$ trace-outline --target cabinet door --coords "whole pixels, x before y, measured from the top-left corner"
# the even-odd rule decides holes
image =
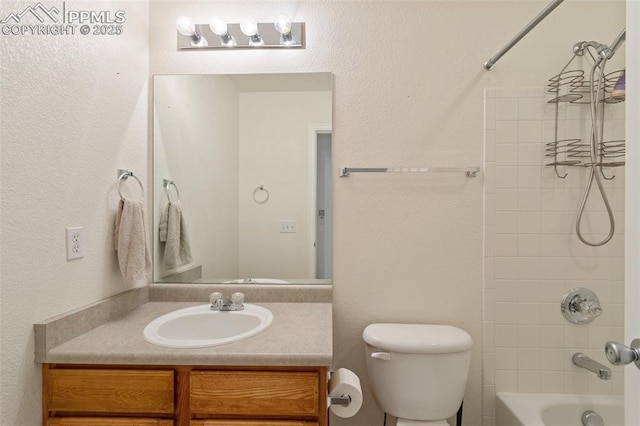
[[[96,418],[83,417],[79,418],[50,418],[47,422],[47,426],[174,426],[173,420],[157,419],[131,418],[115,418],[111,417],[105,418]]]
[[[246,421],[248,420],[195,420],[190,422],[190,426],[319,426],[319,423],[315,422],[295,421],[260,420]]]
[[[320,377],[318,372],[253,371],[192,371],[190,377],[190,401],[191,413],[197,418],[209,418],[221,416],[241,416],[245,418],[258,418],[279,417],[285,419],[292,418],[316,420],[319,414]],[[261,425],[270,423],[257,423]]]
[[[48,369],[46,407],[51,412],[71,413],[164,414],[174,414],[174,371],[138,370],[68,369]]]

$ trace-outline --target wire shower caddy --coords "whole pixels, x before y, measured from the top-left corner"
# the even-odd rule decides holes
[[[559,74],[549,78],[547,86],[547,93],[552,94],[548,104],[555,104],[555,115],[554,140],[545,144],[545,166],[552,166],[557,177],[562,178],[567,177],[567,172],[561,173],[558,167],[590,167],[594,164],[592,160],[590,143],[579,138],[560,138],[559,126],[560,104],[582,104],[589,105],[591,83],[584,70],[568,68],[576,58],[587,53],[592,61],[596,61],[589,49],[581,48],[579,43],[574,48],[574,54]],[[597,161],[595,164],[604,178],[610,180],[616,176],[606,176],[602,169],[624,166],[625,146],[625,139],[612,139],[606,140],[602,137],[604,133],[604,119],[606,108],[602,107],[598,118],[601,125],[598,130],[600,136],[596,152]],[[625,100],[624,95],[617,95],[613,93],[615,84],[623,74],[625,70],[616,70],[605,75],[599,93],[593,95],[605,104],[619,103]]]

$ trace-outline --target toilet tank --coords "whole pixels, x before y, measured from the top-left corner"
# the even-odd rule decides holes
[[[449,325],[414,324],[371,324],[364,329],[363,338],[366,343],[366,359],[369,382],[374,397],[384,411],[396,417],[415,420],[438,420],[450,418],[456,414],[464,396],[473,342],[470,335],[465,331]]]

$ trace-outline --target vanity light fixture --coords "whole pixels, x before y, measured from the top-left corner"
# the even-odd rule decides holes
[[[177,29],[179,33],[186,37],[189,37],[191,46],[196,47],[207,47],[208,45],[207,41],[200,33],[196,31],[196,27],[189,17],[185,16],[180,16],[176,23]]]
[[[232,47],[237,46],[237,42],[233,35],[229,34],[228,29],[228,25],[224,21],[219,18],[213,18],[210,23],[209,26],[213,33],[221,38],[221,45],[227,47]]]
[[[222,49],[251,49],[274,48],[284,49],[299,48],[305,48],[305,22],[294,22],[285,14],[279,14],[272,23],[259,23],[253,18],[247,19],[241,23],[228,23],[218,17],[212,18],[208,24],[195,24],[187,17],[180,17],[177,22],[178,33],[177,44],[178,50],[199,49],[203,50]],[[220,38],[220,43],[210,41]]]

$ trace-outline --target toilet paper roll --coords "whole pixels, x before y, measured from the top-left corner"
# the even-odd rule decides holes
[[[357,375],[350,370],[344,368],[340,368],[331,374],[328,390],[330,397],[339,397],[343,395],[349,395],[351,399],[349,406],[331,405],[330,410],[336,415],[343,418],[353,417],[358,412],[362,405],[363,399],[360,381]]]

